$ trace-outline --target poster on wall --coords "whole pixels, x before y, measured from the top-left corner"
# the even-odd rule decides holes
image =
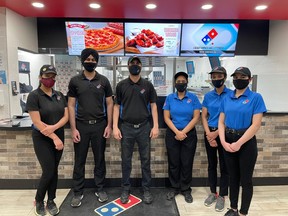
[[[100,55],[106,55],[119,56],[124,55],[124,43],[123,38],[124,32],[123,27],[123,23],[119,22],[65,22],[66,27],[66,31],[69,55],[80,55],[82,50],[86,48],[92,48],[98,51]]]
[[[125,23],[125,55],[151,56],[179,56],[181,27],[181,24],[165,23]]]
[[[6,72],[2,70],[0,70],[0,84],[7,84],[6,76]]]

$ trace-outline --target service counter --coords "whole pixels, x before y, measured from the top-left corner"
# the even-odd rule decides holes
[[[0,125],[0,188],[35,188],[37,184],[37,180],[41,174],[41,169],[35,155],[31,135],[31,127],[28,123],[29,119],[17,119],[21,124],[17,127],[12,127],[12,121],[10,125]],[[254,175],[256,185],[287,184],[288,180],[288,113],[268,113],[264,115],[262,126],[257,136],[259,153]],[[166,128],[161,128],[159,137],[152,141],[151,156],[151,163],[153,182],[153,186],[167,186],[168,181],[167,166],[167,158],[164,140]],[[107,180],[107,186],[120,186],[121,170],[121,166],[120,143],[113,138],[107,140],[106,156]],[[193,170],[193,186],[207,186],[207,160],[203,137],[203,129],[200,121],[196,126],[198,137],[198,142]],[[59,168],[59,187],[71,187],[71,183],[73,167],[73,160],[74,154],[70,128],[65,128],[65,148]],[[133,167],[131,176],[133,179],[133,184],[138,185],[140,184],[141,173],[139,157],[136,144],[133,159]],[[93,157],[90,149],[88,156],[86,166],[86,171],[87,185],[93,186]]]

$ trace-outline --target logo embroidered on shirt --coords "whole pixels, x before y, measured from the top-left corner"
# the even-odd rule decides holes
[[[247,99],[245,100],[241,103],[246,104],[250,101]]]
[[[57,100],[60,101],[61,97],[59,96],[57,96]]]
[[[97,87],[98,89],[101,88],[101,84],[98,84]]]
[[[190,100],[189,98],[187,101],[188,104],[192,102],[191,98]]]
[[[143,89],[139,92],[142,94],[144,94],[145,90],[146,89]]]

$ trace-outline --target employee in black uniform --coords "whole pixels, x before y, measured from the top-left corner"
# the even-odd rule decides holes
[[[221,102],[226,95],[233,90],[228,89],[224,84],[227,77],[226,68],[219,66],[217,66],[210,72],[212,83],[215,88],[211,91],[204,95],[204,99],[202,105],[202,122],[205,133],[204,134],[204,138],[206,150],[208,161],[208,179],[211,192],[204,202],[205,206],[210,206],[216,201],[215,210],[218,211],[223,211],[225,206],[225,198],[228,194],[228,172],[225,163],[223,149],[218,135],[218,131],[219,109]],[[219,157],[220,178],[220,182],[219,193],[217,193],[217,169],[218,159]]]
[[[253,188],[252,177],[257,158],[258,153],[256,136],[255,135],[261,126],[262,116],[267,111],[262,96],[258,93],[252,92],[248,86],[252,79],[250,70],[246,67],[238,67],[232,75],[235,89],[224,98],[220,106],[220,113],[218,126],[220,139],[224,149],[224,156],[228,170],[230,183],[229,187],[231,192],[229,194],[231,210],[230,208],[224,216],[230,216],[247,215],[251,202],[253,194]],[[241,207],[238,213],[238,200],[240,188],[240,183],[242,187]]]
[[[164,120],[168,127],[166,133],[165,141],[167,150],[168,160],[168,170],[169,178],[172,188],[172,189],[167,195],[167,200],[172,200],[178,193],[182,193],[187,203],[192,203],[193,199],[191,192],[192,173],[194,157],[197,144],[197,135],[195,126],[199,120],[200,116],[201,104],[196,95],[188,91],[187,92],[188,76],[186,72],[177,72],[174,77],[175,86],[178,92],[169,94],[167,97],[163,107],[164,113]]]
[[[130,187],[130,177],[132,166],[132,158],[134,145],[137,141],[141,163],[142,177],[142,185],[144,192],[144,197],[143,199],[144,203],[149,204],[153,201],[153,197],[150,191],[151,181],[150,154],[151,142],[150,144],[151,139],[156,138],[159,132],[158,127],[158,117],[156,101],[157,97],[156,92],[151,82],[141,78],[140,74],[142,67],[141,60],[135,56],[131,56],[128,61],[128,67],[130,74],[128,78],[118,83],[116,87],[116,97],[113,116],[113,133],[116,140],[121,140],[122,175],[122,188],[123,188],[120,199],[122,203],[126,203],[129,201]],[[152,113],[153,127],[151,128],[149,119]],[[120,120],[121,125],[119,130],[118,124]]]
[[[37,190],[35,200],[35,215],[46,215],[46,208],[50,215],[57,215],[60,211],[53,200],[56,198],[56,191],[58,179],[58,166],[63,152],[64,142],[64,126],[68,120],[68,112],[66,99],[61,92],[56,91],[52,88],[54,85],[57,73],[54,67],[50,65],[43,65],[40,70],[39,81],[40,79],[40,84],[38,88],[30,93],[27,99],[26,110],[28,111],[33,123],[32,128],[32,137],[35,153],[38,159],[42,169],[42,173]],[[45,210],[44,200],[46,192],[48,197]]]
[[[95,195],[97,196],[99,202],[104,202],[108,200],[107,193],[103,190],[106,172],[105,157],[106,138],[110,137],[112,130],[112,112],[113,108],[112,89],[108,79],[104,76],[100,74],[95,70],[98,62],[99,56],[97,51],[90,48],[85,48],[81,54],[81,62],[84,68],[82,73],[71,78],[69,85],[68,98],[69,119],[71,128],[72,136],[74,144],[75,158],[73,175],[74,195],[71,201],[71,207],[79,207],[84,196],[83,192],[85,180],[85,165],[90,142],[93,151],[95,167],[94,168],[94,179],[96,187]]]

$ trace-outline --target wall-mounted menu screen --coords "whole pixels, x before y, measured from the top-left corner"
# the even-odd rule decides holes
[[[176,24],[170,23],[125,23],[125,55],[153,56],[179,56],[180,43],[181,33],[181,23]]]
[[[180,56],[226,56],[234,56],[236,47],[239,25],[240,24],[223,24],[225,23],[220,24],[206,23],[202,24],[194,23],[184,23],[182,27],[182,32],[181,45]]]
[[[92,48],[98,51],[100,55],[108,55],[119,56],[124,55],[124,41],[123,37],[124,33],[123,24],[122,22],[65,22],[66,27],[66,31],[69,55],[80,55],[82,50],[86,48]]]

